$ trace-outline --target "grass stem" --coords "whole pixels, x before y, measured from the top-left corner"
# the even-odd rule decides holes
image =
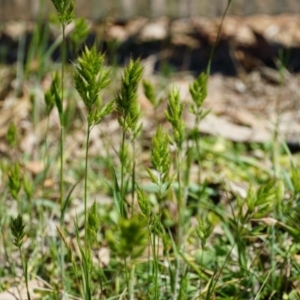
[[[87,193],[88,173],[88,164],[89,146],[90,134],[91,128],[89,124],[88,123],[87,130],[86,141],[85,158],[85,162],[84,181],[84,218],[85,238],[85,249],[87,252],[88,248],[88,218],[87,199]]]
[[[63,214],[64,206],[64,108],[63,104],[64,96],[64,80],[65,66],[64,68],[65,60],[65,25],[66,24],[62,23],[62,32],[63,36],[62,47],[62,51],[61,74],[61,105],[62,109],[60,113],[60,169],[60,203],[61,213],[60,224],[61,228],[63,228],[64,222],[64,212]],[[64,244],[62,240],[61,242],[61,275],[63,287],[64,287],[65,278],[64,267],[65,269],[64,250]]]
[[[124,188],[125,172],[125,146],[126,134],[126,130],[123,130],[122,136],[121,147],[120,159],[121,163],[121,177],[120,181],[121,181],[120,187],[121,193],[121,198],[120,209],[121,217],[125,217],[125,192]],[[125,119],[124,122],[125,124]]]

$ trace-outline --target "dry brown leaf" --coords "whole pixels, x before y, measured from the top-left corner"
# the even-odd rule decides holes
[[[54,180],[50,178],[47,178],[44,182],[43,186],[46,188],[49,188],[54,186],[55,184]]]
[[[279,221],[275,219],[270,217],[266,217],[266,218],[253,219],[252,221],[258,222],[262,222],[269,226],[274,226],[278,224],[280,224],[280,222]]]
[[[247,142],[251,141],[254,142],[265,142],[270,140],[272,136],[270,132],[266,129],[262,128],[251,128],[234,124],[221,117],[219,117],[211,113],[200,123],[199,128],[200,131],[209,134],[223,137],[223,138],[238,142]],[[193,128],[194,124],[194,116],[190,116],[186,123],[187,128]]]
[[[109,265],[110,259],[110,249],[107,247],[101,247],[98,252],[98,256],[99,264],[103,267],[107,267]]]
[[[43,171],[45,166],[43,162],[39,161],[30,161],[25,164],[25,168],[29,171],[34,175],[36,175]]]

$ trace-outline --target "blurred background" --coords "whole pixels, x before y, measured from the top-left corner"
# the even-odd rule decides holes
[[[177,18],[195,16],[203,16],[212,17],[221,15],[227,4],[227,0],[108,0],[76,0],[76,11],[78,16],[85,17],[94,20],[101,20],[109,15],[118,19],[127,19],[134,16],[139,15],[150,17],[168,16],[173,18]],[[233,0],[231,4],[230,14],[241,15],[247,15],[260,13],[273,14],[277,14],[285,12],[300,12],[300,0]],[[41,12],[44,14],[54,10],[50,0],[0,0],[0,22],[16,19],[29,20],[35,19]]]
[[[205,70],[220,25],[221,17],[227,6],[229,0],[75,0],[77,18],[83,17],[89,24],[89,34],[81,43],[90,46],[96,42],[98,46],[106,55],[107,62],[111,64],[124,65],[131,58],[149,59],[145,64],[153,71],[160,71],[166,69],[172,71],[192,71],[195,75]],[[297,14],[300,10],[300,0],[232,0],[221,32],[220,39],[213,58],[211,72],[235,76],[244,72],[248,73],[257,68],[266,67],[277,70],[278,66],[278,56],[285,54],[285,66],[292,72],[300,72],[300,62],[299,58],[300,48],[300,18]],[[26,60],[26,53],[34,48],[39,49],[40,57],[45,58],[44,52],[51,53],[47,56],[54,61],[60,60],[60,31],[54,16],[56,16],[51,0],[0,0],[0,62],[9,63]],[[80,47],[74,50],[72,46],[72,28],[68,35],[68,61],[73,61],[78,55]]]

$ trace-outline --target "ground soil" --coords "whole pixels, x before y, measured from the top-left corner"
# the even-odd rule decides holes
[[[279,129],[280,136],[291,145],[297,145],[300,131],[299,91],[300,75],[300,36],[299,31],[300,15],[284,14],[279,16],[258,15],[246,17],[226,16],[215,50],[212,62],[208,96],[204,105],[211,110],[211,114],[201,125],[201,130],[209,134],[220,135],[230,140],[245,142],[263,142],[271,139],[275,128]],[[123,22],[108,20],[99,24],[90,23],[91,33],[86,42],[89,46],[96,41],[101,41],[99,47],[107,56],[108,63],[116,63],[121,66],[127,63],[130,57],[141,59],[146,68],[146,77],[156,83],[160,82],[163,75],[169,75],[169,86],[176,85],[180,88],[183,100],[189,100],[188,88],[193,79],[201,72],[206,70],[208,61],[218,34],[220,19],[195,18],[174,20],[165,17],[157,19],[136,18]],[[30,46],[35,23],[10,22],[2,25],[0,33],[0,46],[2,62],[14,65],[17,60],[21,37],[25,36],[25,49]],[[14,79],[14,72],[2,71],[1,76],[0,100],[4,101]],[[50,26],[48,46],[59,36],[59,31]],[[51,55],[54,61],[59,59],[59,48]],[[69,60],[76,60],[75,53],[69,51]],[[192,126],[191,117],[187,115],[187,126]],[[148,107],[145,99],[141,97],[142,106]]]

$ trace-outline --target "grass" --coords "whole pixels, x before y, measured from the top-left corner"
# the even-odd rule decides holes
[[[45,135],[36,146],[39,150],[36,155],[23,151],[21,146],[22,134],[16,124],[12,123],[7,130],[6,145],[12,151],[1,160],[1,207],[0,290],[4,291],[24,280],[26,292],[22,298],[33,299],[299,299],[299,231],[300,173],[296,155],[291,154],[285,144],[280,143],[274,133],[274,141],[264,144],[241,144],[199,134],[199,123],[209,112],[203,107],[207,94],[208,74],[200,74],[190,86],[190,100],[184,102],[176,88],[166,91],[161,99],[156,99],[157,90],[146,77],[142,84],[143,68],[139,60],[131,60],[120,77],[116,78],[117,73],[104,64],[105,57],[94,48],[86,47],[71,67],[65,63],[63,49],[60,75],[55,71],[49,88],[43,89],[45,106],[28,121],[36,123],[35,128],[47,119]],[[155,112],[165,109],[165,122],[156,124],[151,139],[143,127],[144,116],[139,104],[139,86],[143,86],[145,95],[149,98]],[[64,8],[59,1],[53,1],[57,10],[63,34],[66,26],[74,18],[72,1],[64,1]],[[79,48],[87,29],[80,20],[75,47]],[[185,127],[184,112],[195,115],[195,127],[190,130]],[[30,162],[44,162],[43,170],[34,170],[28,167]],[[60,68],[43,65],[43,77]],[[43,288],[31,290],[34,279],[43,282]],[[28,68],[24,75],[24,80],[33,75]],[[41,74],[36,74],[36,80],[41,80]]]

